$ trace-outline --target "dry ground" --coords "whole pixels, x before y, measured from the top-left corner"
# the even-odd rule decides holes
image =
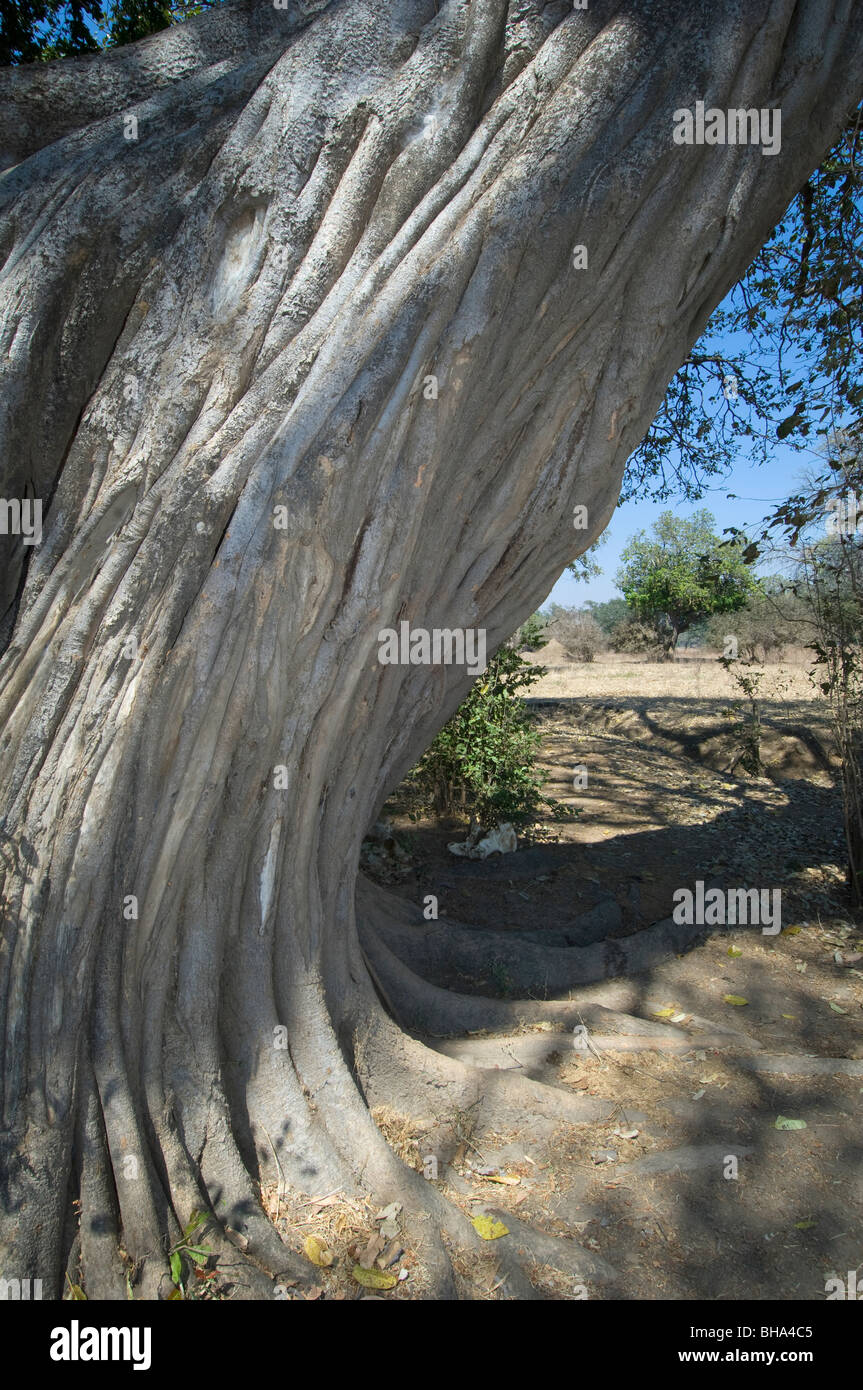
[[[385,1134],[413,1167],[431,1152],[438,1161],[438,1184],[470,1215],[491,1214],[508,1233],[488,1242],[489,1258],[458,1266],[468,1296],[578,1298],[823,1299],[826,1279],[863,1267],[863,971],[845,957],[863,948],[863,929],[849,915],[844,895],[840,806],[831,775],[826,717],[800,663],[771,669],[765,715],[768,776],[729,775],[736,744],[724,714],[734,690],[721,667],[686,656],[672,666],[619,660],[568,666],[547,648],[536,656],[553,668],[535,690],[549,793],[579,809],[576,820],[561,824],[550,819],[516,853],[477,864],[448,854],[446,842],[463,837],[464,827],[411,822],[399,793],[387,808],[410,857],[402,863],[371,865],[405,900],[406,931],[422,959],[423,940],[440,940],[440,923],[416,921],[425,894],[438,896],[440,916],[463,925],[485,949],[491,967],[472,974],[428,949],[430,978],[458,993],[513,1001],[524,996],[509,979],[507,942],[560,947],[557,958],[607,936],[628,941],[671,912],[673,891],[701,879],[719,886],[780,888],[783,932],[773,937],[754,927],[697,929],[685,954],[668,953],[643,973],[567,991],[546,977],[532,998],[558,999],[561,1022],[536,1022],[536,1007],[524,1002],[525,1021],[500,1034],[423,1041],[492,1075],[503,1068],[544,1083],[560,1096],[561,1120],[545,1117],[507,1134],[487,1129],[482,1107],[435,1128],[418,1116],[379,1115]],[[385,1297],[419,1296],[410,1277]],[[588,768],[588,787],[572,789],[577,764]],[[528,1270],[531,1286],[512,1275],[514,1256]],[[805,1122],[805,1128],[775,1128],[779,1116]],[[579,1038],[572,1033],[572,1017],[588,1020]]]

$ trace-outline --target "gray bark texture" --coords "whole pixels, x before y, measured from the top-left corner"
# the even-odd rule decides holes
[[[481,1094],[481,1073],[423,1045],[410,1026],[482,1026],[482,1000],[453,1005],[397,958],[399,904],[356,876],[362,838],[386,797],[468,692],[465,668],[379,664],[377,634],[383,627],[486,628],[490,652],[542,601],[564,566],[605,528],[626,462],[712,309],[738,278],[861,96],[863,8],[852,0],[591,0],[587,11],[555,0],[318,0],[284,9],[239,2],[116,52],[0,75],[1,497],[43,499],[42,543],[0,536],[0,799],[2,1078],[0,1271],[61,1295],[67,1268],[93,1299],[167,1294],[167,1250],[194,1208],[212,1213],[214,1248],[242,1264],[237,1295],[272,1297],[273,1278],[315,1275],[265,1217],[259,1189],[278,1175],[295,1191],[363,1193],[401,1202],[431,1298],[454,1294],[446,1243],[476,1241],[468,1221],[391,1152],[369,1114],[378,1103],[429,1116]],[[781,107],[782,149],[674,144],[672,112],[701,100],[718,108]],[[511,1078],[483,1092],[501,1121],[561,1102]],[[574,506],[588,507],[589,529],[573,531]]]

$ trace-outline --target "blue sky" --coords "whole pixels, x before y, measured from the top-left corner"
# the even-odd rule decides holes
[[[700,501],[693,502],[672,498],[662,502],[634,499],[617,508],[605,533],[605,541],[594,557],[603,573],[587,581],[577,579],[565,570],[546,600],[566,606],[581,606],[588,599],[598,602],[621,596],[614,582],[622,551],[632,535],[641,530],[647,530],[662,511],[670,510],[685,518],[704,507],[714,514],[718,534],[731,527],[755,530],[761,519],[771,512],[776,504],[794,492],[804,473],[815,465],[823,467],[824,457],[815,438],[811,450],[799,451],[776,439],[770,460],[762,465],[752,462],[742,444],[736,464],[727,475],[711,477]],[[713,339],[730,355],[738,344],[738,335]],[[771,566],[767,563],[762,572],[769,572]]]
[[[581,606],[588,598],[599,602],[621,596],[613,581],[624,545],[636,531],[647,529],[662,511],[669,510],[686,517],[705,507],[716,516],[718,533],[728,527],[753,528],[771,510],[773,505],[794,491],[795,483],[808,465],[823,460],[819,455],[800,453],[777,441],[773,457],[766,465],[759,467],[742,458],[726,479],[712,479],[713,485],[697,503],[672,499],[662,502],[632,500],[617,508],[606,531],[606,541],[594,557],[602,568],[603,574],[584,582],[565,572],[553,587],[548,600],[567,606]],[[737,494],[735,500],[728,499],[727,493]]]

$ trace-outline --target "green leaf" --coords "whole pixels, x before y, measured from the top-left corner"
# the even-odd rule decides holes
[[[191,1235],[206,1219],[206,1214],[202,1212],[193,1211],[189,1221],[183,1230],[182,1234],[184,1239],[188,1239]]]
[[[801,425],[802,417],[798,407],[777,426],[776,435],[779,440],[784,439]]]
[[[170,1255],[170,1264],[172,1279],[175,1285],[180,1285],[182,1274],[182,1262],[180,1254],[176,1251],[172,1251]]]

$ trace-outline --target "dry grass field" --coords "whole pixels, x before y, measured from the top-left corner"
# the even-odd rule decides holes
[[[557,641],[551,641],[539,651],[524,653],[526,659],[547,669],[547,673],[530,691],[535,698],[571,697],[646,696],[701,700],[728,700],[740,694],[733,677],[718,661],[720,652],[706,649],[681,650],[673,662],[648,661],[639,656],[622,656],[614,653],[602,654],[591,664],[570,661]],[[804,649],[789,649],[781,662],[765,665],[761,692],[766,699],[782,703],[801,701],[820,703],[823,698],[810,679],[811,654]]]

